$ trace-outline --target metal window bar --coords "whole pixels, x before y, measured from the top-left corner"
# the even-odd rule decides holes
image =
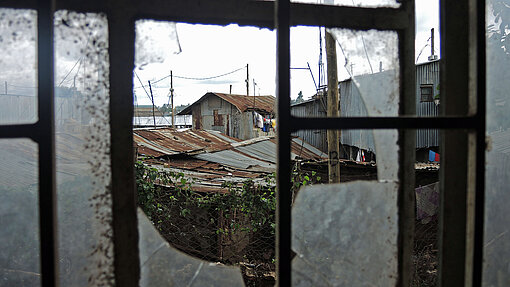
[[[58,286],[58,268],[56,204],[56,197],[55,184],[56,180],[55,167],[54,112],[53,45],[53,16],[55,4],[53,0],[42,0],[27,7],[37,10],[37,46],[38,108],[38,121],[33,124],[5,125],[0,127],[0,138],[30,138],[38,144],[38,153],[39,168],[38,172],[39,182],[38,194],[39,210],[40,264],[41,272],[41,286]]]
[[[43,286],[57,286],[55,198],[53,83],[53,12],[56,8],[72,10],[79,12],[107,12],[110,34],[111,104],[113,207],[115,247],[115,275],[117,282],[127,286],[136,286],[139,278],[138,256],[125,256],[137,249],[136,216],[134,202],[134,189],[131,168],[124,169],[133,159],[123,160],[121,156],[131,152],[131,123],[132,109],[129,99],[122,95],[131,94],[130,84],[134,52],[132,47],[134,31],[123,32],[126,26],[133,28],[135,18],[149,18],[194,23],[251,25],[278,29],[278,88],[278,112],[280,118],[278,164],[279,205],[278,210],[278,278],[280,287],[291,284],[290,241],[290,196],[284,192],[290,189],[290,132],[294,130],[288,125],[295,120],[303,122],[296,126],[305,129],[312,129],[318,126],[334,129],[363,129],[386,128],[406,129],[431,128],[472,130],[476,133],[476,197],[475,216],[473,286],[480,286],[482,273],[484,204],[485,110],[485,1],[466,0],[461,11],[467,17],[457,17],[459,12],[443,5],[441,9],[443,17],[449,14],[450,23],[458,23],[468,18],[467,2],[475,2],[479,14],[476,18],[477,47],[476,66],[477,110],[474,116],[463,116],[426,118],[413,118],[413,105],[405,95],[414,95],[413,64],[414,46],[414,1],[403,1],[401,8],[364,8],[292,3],[288,1],[235,1],[225,0],[207,1],[193,0],[183,4],[178,1],[147,0],[142,6],[134,0],[127,5],[118,0],[64,1],[6,0],[1,3],[3,7],[38,9],[38,22],[39,120],[36,124],[0,126],[0,138],[29,137],[39,144],[40,175],[41,261]],[[359,29],[395,30],[399,32],[401,72],[401,103],[400,114],[410,117],[376,118],[357,118],[297,119],[290,116],[289,79],[289,27],[296,25],[310,25]],[[405,286],[405,245],[410,239],[404,235],[409,229],[405,222],[399,222],[399,249],[399,285]],[[400,132],[401,170],[410,162],[409,143],[410,134]],[[399,193],[399,205],[401,217],[406,214],[406,204],[402,193],[410,183],[409,175],[400,172],[403,188]],[[449,43],[449,49],[473,49],[465,37],[462,42],[445,40],[443,30],[441,43]],[[448,266],[458,274],[466,274],[464,252],[461,266]],[[468,79],[452,75],[451,79],[467,86]],[[457,239],[466,236],[466,229],[454,232]],[[463,210],[457,220],[466,220],[467,214]],[[442,228],[443,233],[451,229],[451,222]],[[463,22],[461,31],[465,32],[470,27]],[[441,26],[448,27],[449,23],[443,21]],[[445,70],[454,65],[445,63]],[[442,285],[457,281],[445,280]],[[449,241],[444,243],[448,246],[456,243]],[[442,268],[441,274],[449,272]],[[128,215],[121,221],[121,215]],[[124,228],[121,222],[128,223]],[[125,187],[124,194],[119,193]]]
[[[475,11],[476,27],[475,31],[476,35],[476,93],[476,116],[477,120],[476,147],[476,185],[474,203],[474,229],[472,286],[482,286],[484,238],[485,202],[485,189],[486,127],[486,26],[486,17],[485,13],[486,5],[485,1],[481,0],[477,0],[475,4]]]

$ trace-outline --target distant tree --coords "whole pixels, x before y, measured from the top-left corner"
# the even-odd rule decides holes
[[[167,116],[171,115],[171,105],[169,104],[163,104],[162,106],[158,108],[165,116]],[[174,106],[175,112],[177,114],[189,106],[191,105],[189,104],[185,104],[185,105]]]
[[[296,104],[301,103],[305,101],[304,98],[302,91],[299,91],[298,96],[295,100],[291,100],[291,105],[294,104]]]
[[[184,105],[180,105],[175,107],[176,114],[180,112],[186,108],[190,106],[190,104],[186,104]]]

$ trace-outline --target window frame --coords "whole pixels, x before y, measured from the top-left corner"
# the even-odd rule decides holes
[[[433,84],[421,84],[420,87],[420,102],[432,102],[434,101],[433,88]],[[424,91],[429,90],[430,88],[430,94],[424,94]]]
[[[441,86],[441,94],[450,94],[441,104],[442,116],[430,118],[415,118],[414,19],[414,0],[401,0],[401,8],[364,8],[295,3],[284,0],[269,1],[201,0],[177,1],[141,0],[91,0],[87,1],[45,0],[7,0],[2,2],[2,7],[36,9],[38,30],[38,108],[39,120],[34,124],[0,125],[0,138],[30,138],[39,144],[39,198],[42,286],[58,286],[58,272],[56,222],[55,160],[53,73],[53,13],[60,8],[80,12],[101,12],[107,14],[109,28],[112,197],[114,244],[115,279],[118,286],[138,286],[140,275],[138,248],[138,237],[134,177],[132,151],[132,125],[133,107],[126,95],[132,95],[132,73],[134,66],[134,22],[138,19],[153,19],[193,23],[226,25],[231,23],[277,29],[277,86],[279,127],[278,131],[277,214],[277,273],[279,286],[291,286],[290,171],[290,133],[298,128],[303,129],[399,129],[399,177],[401,185],[398,196],[399,214],[399,286],[409,286],[414,224],[414,208],[411,190],[414,190],[414,137],[416,129],[429,128],[448,130],[444,135],[442,150],[443,165],[441,169],[442,192],[440,236],[440,286],[470,282],[475,286],[481,286],[483,249],[485,144],[485,0],[441,1],[441,81],[449,84]],[[290,52],[289,27],[297,25],[335,27],[364,30],[373,29],[397,31],[399,38],[401,86],[399,117],[319,118],[297,118],[290,115]],[[461,162],[461,168],[452,166],[447,162]]]

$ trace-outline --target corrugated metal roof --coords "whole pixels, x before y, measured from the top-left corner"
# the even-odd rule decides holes
[[[201,102],[206,98],[210,96],[216,96],[228,102],[237,107],[238,111],[244,112],[251,109],[268,112],[269,113],[274,113],[274,110],[276,102],[276,97],[268,95],[266,96],[252,96],[218,93],[214,93],[210,92],[207,93],[194,103],[179,113],[179,115],[186,115],[192,113],[192,107],[197,104]]]
[[[292,152],[294,153],[300,158],[314,158],[318,160],[323,160],[321,159],[327,158],[327,154],[318,149],[300,138],[294,138],[292,139],[293,143],[291,144]]]
[[[244,170],[248,170],[264,172],[272,172],[276,169],[276,165],[272,163],[256,159],[252,157],[243,154],[237,151],[231,150],[225,150],[212,153],[205,153],[194,156],[196,158],[209,161]]]
[[[168,155],[186,154],[191,155],[207,153],[216,153],[220,151],[229,150],[250,158],[268,163],[276,163],[276,155],[277,147],[275,138],[267,136],[243,141],[233,138],[216,131],[194,130],[189,129],[184,131],[180,131],[169,128],[160,128],[158,129],[135,129],[133,137],[139,154],[157,157]],[[326,158],[324,153],[305,142],[299,139],[294,139],[291,144],[292,152],[292,159],[300,158],[307,160],[322,160]]]
[[[194,130],[187,130],[181,131],[168,128],[159,128],[155,129],[138,129],[134,130],[134,140],[137,146],[139,153],[151,156],[156,156],[182,154],[192,154],[222,150],[230,147],[230,143],[239,141],[235,139],[214,131]]]
[[[179,131],[168,129],[140,129],[134,131],[134,140],[139,154],[157,157],[165,155],[172,156],[185,154],[193,156],[183,161],[173,158],[165,162],[165,166],[196,171],[200,171],[221,176],[233,175],[249,178],[257,177],[262,174],[270,173],[276,171],[277,146],[275,138],[267,136],[244,141],[240,141],[215,131],[193,130]],[[300,139],[295,138],[291,143],[291,156],[293,160],[300,159],[321,161],[326,159],[326,154]],[[255,172],[260,174],[250,176],[250,172]]]
[[[218,164],[212,164],[205,161],[195,159],[185,160],[192,165],[197,165],[201,167],[193,169],[188,167],[182,168],[174,165],[174,161],[168,163],[154,162],[147,162],[145,163],[162,171],[169,171],[183,174],[184,178],[188,179],[194,192],[228,192],[228,187],[224,185],[227,182],[240,185],[249,178],[253,180],[256,183],[262,183],[264,180],[261,173],[252,172],[230,171],[222,167]],[[204,161],[207,163],[203,165]]]

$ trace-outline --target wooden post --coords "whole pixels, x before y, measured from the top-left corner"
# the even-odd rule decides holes
[[[326,32],[326,43],[327,65],[327,83],[328,87],[327,102],[327,117],[339,117],[339,96],[338,83],[337,66],[336,45],[336,41],[330,33]],[[340,132],[337,130],[327,130],[328,154],[328,169],[329,183],[340,183],[339,147],[339,140]]]
[[[249,67],[248,63],[246,67],[247,69],[246,85],[246,95],[249,96]]]
[[[170,90],[171,94],[171,103],[172,121],[172,127],[174,130],[175,126],[175,120],[174,100],[173,77],[173,72],[172,70],[170,74],[171,82],[171,86]]]
[[[435,47],[434,31],[434,28],[431,28],[431,55],[432,61],[435,53],[434,49]]]
[[[155,113],[155,105],[154,101],[153,94],[150,81],[148,81],[149,86],[150,90],[151,99],[152,103],[152,111],[154,126],[154,128],[156,128]]]

